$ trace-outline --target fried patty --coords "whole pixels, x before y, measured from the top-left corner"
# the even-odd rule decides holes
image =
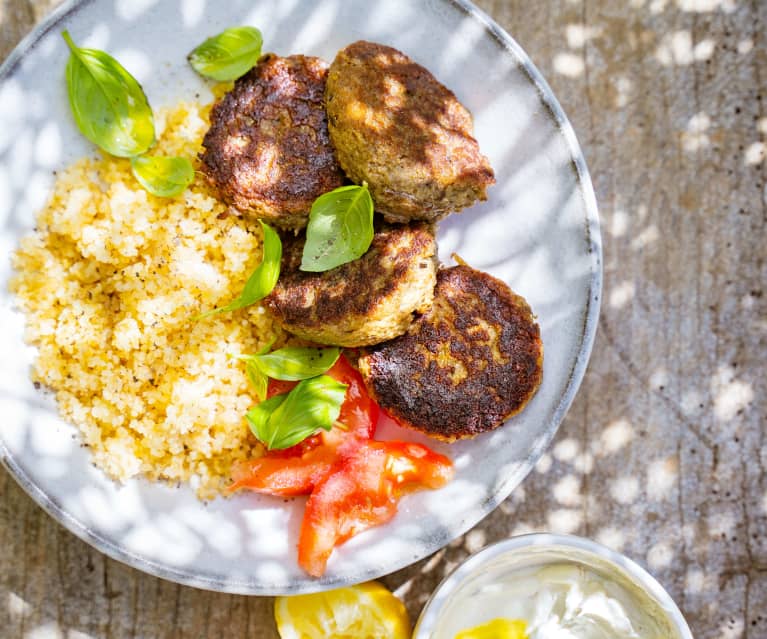
[[[509,417],[522,409],[537,390],[542,378],[542,345],[539,328],[526,301],[501,281],[483,272],[462,265],[438,271],[433,305],[430,310],[412,324],[407,333],[391,341],[365,349],[360,356],[359,367],[370,393],[382,407],[404,424],[439,439],[449,441],[471,437],[498,427]]]
[[[279,279],[274,289],[263,301],[285,330],[317,343],[350,347],[374,344],[393,338],[405,332],[413,320],[414,314],[428,309],[432,300],[436,278],[436,243],[432,226],[426,223],[415,223],[411,225],[390,225],[381,222],[376,227],[371,246],[361,258],[324,272],[307,272],[299,270],[305,238],[304,234],[283,237],[283,254]]]
[[[368,182],[376,207],[389,221],[436,220],[486,198],[486,188],[495,182],[493,170],[474,139],[471,115],[450,90],[437,81],[431,73],[394,48],[359,40],[339,52],[331,65],[327,80],[326,99],[330,136],[341,166],[354,183]]]
[[[306,225],[312,202],[320,195],[342,185],[344,176],[335,159],[329,136],[323,99],[328,67],[320,58],[298,55],[283,57],[267,54],[245,75],[235,82],[234,87],[215,104],[210,115],[211,125],[203,140],[202,169],[223,200],[241,210],[282,228],[301,228]]]

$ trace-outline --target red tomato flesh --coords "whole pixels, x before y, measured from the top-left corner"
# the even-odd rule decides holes
[[[314,489],[307,502],[300,532],[298,548],[298,564],[311,575],[317,577],[323,575],[328,560],[335,546],[344,542],[359,532],[390,520],[396,514],[396,501],[384,473],[387,458],[386,451],[380,448],[365,446],[351,456]]]
[[[298,550],[298,562],[311,576],[322,576],[333,549],[355,535],[371,527],[385,523],[395,516],[399,499],[405,492],[425,488],[438,488],[451,480],[453,469],[449,459],[419,444],[395,441],[369,441],[347,458],[313,490],[307,503],[300,534]]]
[[[230,493],[243,487],[260,493],[281,496],[310,495],[302,523],[298,548],[298,563],[312,576],[322,576],[334,547],[362,531],[390,520],[396,514],[398,501],[403,494],[414,490],[440,488],[452,478],[453,468],[449,459],[420,444],[401,441],[372,441],[379,414],[379,406],[368,394],[360,375],[342,355],[327,374],[348,386],[337,424],[329,431],[320,431],[298,444],[285,450],[269,451],[262,457],[240,464],[233,469],[233,484],[227,489]],[[291,391],[296,382],[269,380],[268,397]]]
[[[394,483],[398,494],[424,488],[434,489],[442,486],[449,482],[453,475],[453,469],[452,462],[445,456],[437,453],[425,446],[420,444],[402,441],[383,441],[378,443],[384,446],[388,455],[385,472],[388,479]]]
[[[279,496],[292,496],[309,494],[312,490],[327,474],[338,459],[337,451],[320,445],[302,454],[292,455],[268,455],[235,466],[232,472],[233,484],[229,486],[228,491],[232,492],[242,488],[248,488],[256,492]]]

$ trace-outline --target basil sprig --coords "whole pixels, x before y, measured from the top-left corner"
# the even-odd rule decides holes
[[[179,157],[149,156],[140,156],[131,159],[131,167],[133,175],[142,186],[150,193],[159,197],[175,197],[184,191],[194,178],[194,169],[191,163],[187,158]]]
[[[66,68],[66,75],[69,99],[75,122],[84,136],[110,154],[119,157],[130,157],[142,154],[150,148],[156,139],[152,112],[142,88],[117,60],[103,51],[77,47],[72,40],[68,32],[64,31],[62,35],[71,52]]]
[[[268,389],[268,377],[258,367],[255,362],[255,357],[259,355],[263,355],[269,352],[276,338],[273,337],[266,346],[259,350],[256,355],[233,355],[238,359],[245,362],[247,375],[256,392],[256,395],[260,402],[266,399]]]
[[[240,357],[243,361],[251,362],[263,373],[270,378],[288,381],[297,381],[320,375],[324,373],[333,366],[340,355],[340,349],[336,347],[327,348],[307,347],[286,347],[267,353]]]
[[[188,60],[192,67],[200,74],[218,81],[228,81],[237,79],[251,69],[256,63],[260,57],[262,44],[262,36],[259,30],[253,27],[243,26],[230,28],[206,40],[192,51],[188,56]]]
[[[268,353],[271,344],[255,355],[237,355],[236,358],[245,363],[248,377],[255,389],[257,398],[262,402],[266,396],[269,378],[287,381],[298,381],[323,374],[334,365],[340,355],[340,348],[334,347],[327,348],[309,347],[285,347]]]
[[[367,184],[340,187],[317,198],[311,207],[300,269],[305,271],[318,272],[326,271],[358,258],[368,250],[373,237],[373,202]]]
[[[263,240],[262,261],[248,279],[240,296],[225,306],[214,309],[198,315],[195,319],[199,320],[214,314],[237,310],[248,306],[258,301],[270,293],[274,287],[279,277],[282,248],[281,240],[277,232],[264,222],[259,220],[263,231]]]
[[[67,85],[70,104],[76,124],[85,137],[111,155],[130,158],[132,173],[144,189],[158,197],[176,197],[194,180],[194,170],[190,160],[180,157],[141,157],[155,142],[153,113],[141,86],[119,62],[103,51],[77,47],[68,32],[64,31],[62,35],[71,52],[66,68]]]
[[[258,404],[245,415],[253,434],[271,450],[288,448],[302,441],[320,429],[330,430],[338,418],[345,396],[347,386],[326,375],[322,375],[301,381],[289,393],[275,396]]]
[[[245,361],[246,367],[246,374],[254,389],[259,402],[265,401],[268,391],[268,377],[250,360],[244,359],[251,356],[240,356],[237,358]]]

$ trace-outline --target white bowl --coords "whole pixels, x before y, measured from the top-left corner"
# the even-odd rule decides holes
[[[535,533],[515,537],[492,544],[468,558],[440,583],[422,611],[413,634],[413,639],[442,639],[454,636],[458,629],[466,627],[464,621],[468,605],[481,616],[482,593],[488,587],[503,581],[521,570],[553,563],[583,566],[606,582],[628,591],[647,608],[652,608],[652,616],[674,633],[665,639],[693,639],[690,629],[675,603],[658,581],[636,563],[623,555],[588,539],[576,536],[540,533]],[[488,620],[471,618],[466,623],[471,626]],[[494,611],[492,617],[502,617],[502,611]]]
[[[6,256],[34,226],[35,212],[44,204],[55,170],[95,151],[75,127],[67,99],[64,69],[69,52],[59,32],[67,28],[78,45],[108,50],[141,82],[153,108],[180,100],[211,99],[210,86],[187,65],[186,54],[204,39],[234,25],[255,25],[264,33],[264,50],[283,55],[303,53],[331,60],[339,49],[358,39],[378,41],[400,49],[432,71],[474,113],[476,137],[496,170],[497,184],[489,189],[489,200],[440,222],[437,238],[442,261],[450,264],[453,251],[473,266],[502,279],[528,300],[540,323],[545,353],[542,386],[525,410],[503,427],[464,443],[431,445],[454,460],[457,476],[446,488],[406,496],[393,522],[360,535],[334,552],[323,579],[310,579],[296,563],[296,544],[304,502],[246,494],[202,504],[188,486],[176,487],[135,479],[118,486],[93,466],[87,449],[80,447],[77,428],[60,420],[51,397],[34,388],[27,373],[35,351],[23,345],[23,321],[8,294],[9,260],[0,260],[0,328],[0,459],[31,497],[75,534],[108,555],[154,575],[201,588],[260,595],[308,592],[364,581],[401,568],[428,555],[478,523],[519,484],[551,441],[582,380],[596,329],[601,291],[601,244],[595,198],[584,159],[571,126],[548,86],[521,48],[501,28],[466,0],[234,0],[227,2],[92,0],[66,2],[18,46],[0,68],[0,245]],[[409,431],[396,431],[396,437],[419,439]]]

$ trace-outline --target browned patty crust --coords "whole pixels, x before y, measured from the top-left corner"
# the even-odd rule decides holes
[[[285,330],[312,341],[325,344],[353,347],[378,343],[404,333],[412,322],[415,313],[427,310],[432,300],[436,278],[436,242],[432,225],[425,223],[406,225],[390,225],[381,222],[376,228],[370,249],[358,259],[321,273],[307,272],[299,270],[306,235],[285,234],[280,276],[275,288],[264,300],[266,306]]]
[[[284,57],[266,53],[248,73],[236,81],[234,87],[215,104],[210,115],[211,125],[203,140],[202,169],[225,201],[243,211],[283,228],[300,228],[305,226],[312,203],[320,195],[342,185],[344,177],[335,159],[329,137],[323,100],[328,65],[319,58],[300,55]]]
[[[510,416],[520,411],[534,394],[542,379],[542,345],[539,328],[526,301],[501,281],[483,272],[462,265],[438,271],[434,302],[429,311],[413,323],[407,333],[391,341],[365,349],[360,357],[359,366],[369,391],[382,407],[404,424],[437,438],[449,441],[471,437],[499,426]]]
[[[394,222],[405,222],[412,219],[435,220],[486,198],[486,188],[495,182],[493,170],[474,139],[471,115],[450,90],[437,81],[431,73],[394,48],[359,40],[339,51],[330,68],[327,81],[326,98],[330,134],[340,165],[355,183],[367,182],[378,211]]]

